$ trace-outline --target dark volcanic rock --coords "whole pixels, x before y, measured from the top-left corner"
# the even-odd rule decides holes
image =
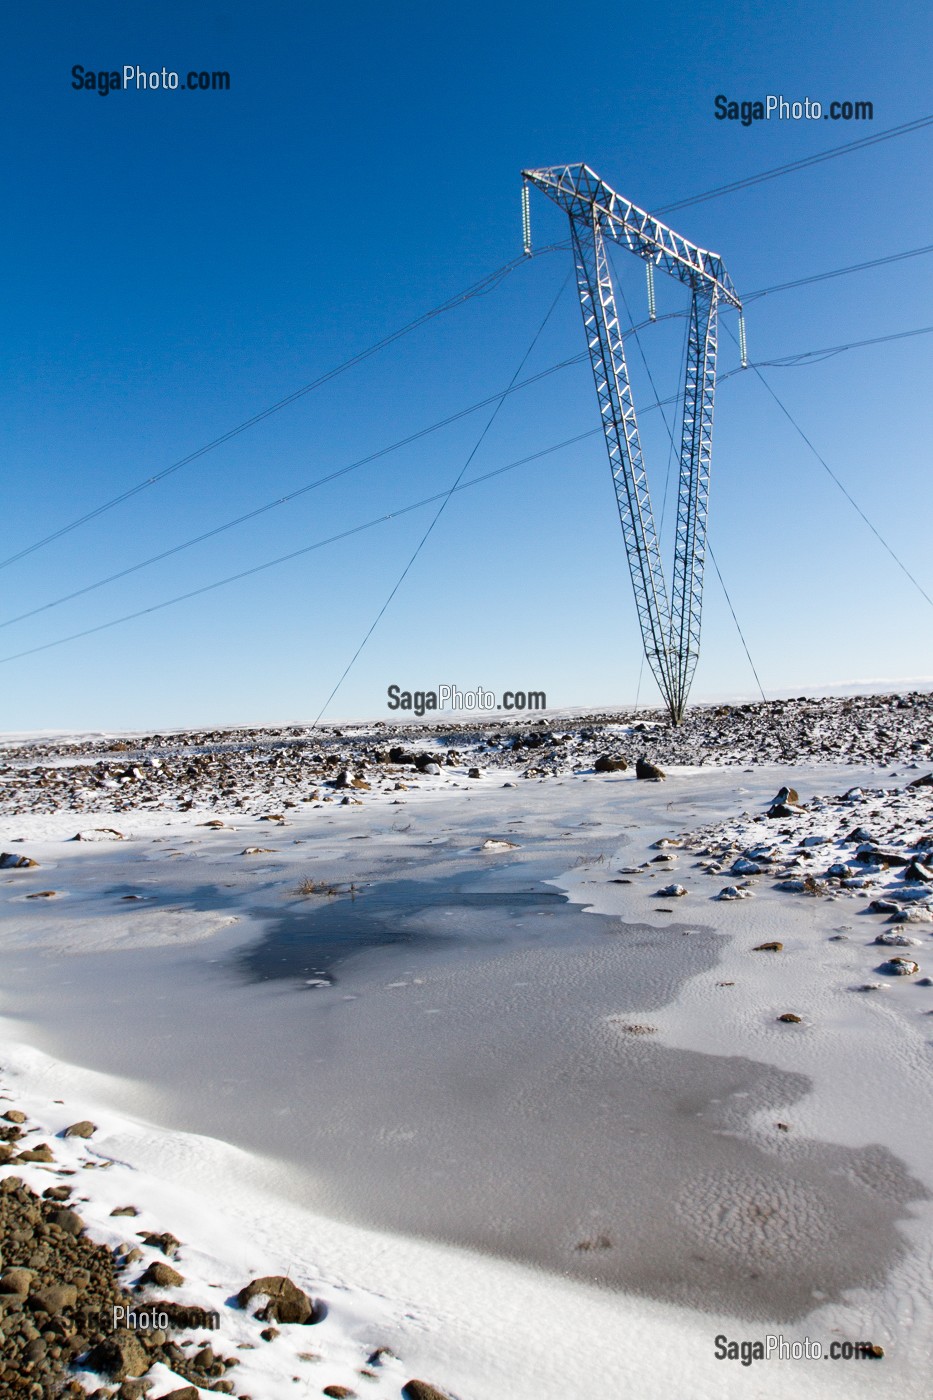
[[[594,763],[594,772],[601,773],[624,771],[628,769],[628,763],[624,758],[618,757],[613,757],[605,754],[599,756]]]

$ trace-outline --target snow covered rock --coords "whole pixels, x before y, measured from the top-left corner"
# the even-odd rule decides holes
[[[878,970],[889,975],[902,976],[912,976],[920,971],[919,965],[913,960],[903,956],[896,956],[881,965]]]

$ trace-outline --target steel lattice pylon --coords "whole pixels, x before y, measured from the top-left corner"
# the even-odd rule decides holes
[[[698,248],[616,193],[583,164],[524,171],[523,181],[544,191],[569,215],[582,313],[647,660],[665,699],[673,723],[681,721],[698,659],[706,542],[717,343],[717,308],[720,297],[741,312],[741,303],[718,255]],[[668,599],[605,242],[607,237],[691,287],[691,300],[684,401],[672,600]],[[526,248],[530,245],[526,199],[524,207]]]

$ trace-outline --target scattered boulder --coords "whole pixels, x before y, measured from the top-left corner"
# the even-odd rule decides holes
[[[504,839],[496,838],[487,838],[482,844],[481,849],[484,851],[504,851],[518,848],[517,844]]]
[[[73,1309],[77,1302],[78,1291],[75,1285],[70,1283],[46,1286],[29,1294],[28,1303],[31,1309],[41,1309],[50,1317],[55,1317],[66,1309]]]
[[[18,1163],[35,1162],[46,1164],[54,1162],[54,1154],[47,1143],[39,1143],[34,1147],[20,1152],[15,1159]]]
[[[179,1287],[185,1282],[184,1277],[169,1265],[161,1261],[154,1261],[146,1270],[139,1281],[143,1284],[151,1284],[161,1288],[168,1287]]]
[[[128,1329],[118,1329],[92,1349],[85,1363],[86,1369],[102,1372],[118,1382],[128,1377],[139,1377],[145,1374],[152,1362],[137,1333]]]
[[[26,1268],[11,1268],[6,1270],[0,1279],[0,1294],[25,1299],[28,1295],[35,1277],[33,1270]]]
[[[261,1320],[272,1322],[306,1324],[320,1321],[326,1312],[322,1304],[313,1302],[293,1281],[284,1276],[265,1276],[252,1281],[240,1291],[237,1297],[239,1305],[245,1309],[255,1297],[266,1298],[266,1302],[256,1314]]]
[[[868,908],[870,912],[877,913],[894,913],[898,912],[899,907],[897,903],[889,898],[879,897],[870,902]]]
[[[794,788],[784,785],[772,800],[771,806],[787,804],[798,805],[800,800],[798,793]]]
[[[36,868],[39,863],[35,860],[24,855],[18,855],[14,853],[2,852],[0,855],[0,868],[12,869],[17,868],[23,869],[28,868]]]
[[[910,923],[928,923],[933,922],[933,910],[927,907],[920,907],[916,905],[898,909],[890,915],[888,922],[897,924]]]
[[[863,864],[903,867],[911,865],[911,859],[899,852],[881,849],[872,845],[861,845],[856,852],[855,860]]]
[[[762,873],[762,866],[756,862],[743,857],[739,857],[730,868],[730,873],[748,876]]]
[[[753,897],[753,892],[746,888],[738,886],[729,886],[723,888],[715,898],[721,901],[730,901],[743,899]]]
[[[664,771],[659,767],[647,761],[644,757],[639,757],[636,762],[636,778],[642,780],[659,781],[665,779],[666,775]]]
[[[80,1236],[86,1227],[82,1218],[74,1211],[67,1208],[63,1208],[53,1212],[51,1216],[51,1222],[65,1233],[75,1237]]]
[[[656,897],[677,898],[685,896],[688,892],[684,886],[675,883],[664,887],[656,891]]]
[[[426,1382],[418,1379],[413,1379],[408,1381],[402,1389],[403,1400],[450,1400],[449,1395]]]
[[[180,1247],[180,1241],[170,1232],[157,1233],[151,1232],[141,1233],[140,1236],[146,1245],[157,1248],[169,1258],[174,1258]]]
[[[93,842],[125,840],[124,834],[117,829],[103,827],[105,828],[96,828],[78,832],[72,839],[76,841]]]
[[[908,788],[916,788],[928,786],[933,787],[933,773],[929,773],[908,783]]]
[[[770,819],[778,819],[791,817],[796,814],[793,809],[784,803],[774,803],[769,809],[766,815]]]
[[[766,942],[756,946],[752,951],[758,951],[779,952],[783,950],[784,946],[782,942],[778,941]]]
[[[798,1024],[802,1022],[802,1017],[796,1013],[786,1012],[778,1016],[777,1020],[782,1023],[794,1024]]]
[[[599,773],[606,773],[622,771],[626,771],[628,767],[627,761],[621,757],[614,757],[604,754],[598,757],[594,764],[594,772]]]
[[[895,976],[912,976],[920,971],[919,965],[913,960],[903,956],[896,956],[879,966],[878,971]]]
[[[84,1139],[90,1138],[97,1130],[97,1126],[89,1120],[82,1120],[69,1126],[63,1131],[62,1136],[66,1138],[71,1137],[76,1137]]]

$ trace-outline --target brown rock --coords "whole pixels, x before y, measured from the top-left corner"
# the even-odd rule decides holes
[[[265,1276],[254,1280],[241,1290],[237,1296],[239,1305],[245,1309],[254,1297],[265,1297],[268,1301],[257,1314],[263,1321],[301,1324],[317,1320],[313,1315],[315,1309],[311,1299],[291,1280],[283,1276]]]
[[[147,1379],[126,1379],[122,1384],[117,1394],[117,1400],[143,1400],[148,1390],[152,1388],[153,1382]]]
[[[414,1379],[407,1382],[402,1391],[403,1400],[451,1400],[448,1395],[427,1382],[418,1379]]]
[[[52,1318],[67,1308],[74,1308],[77,1301],[77,1289],[74,1284],[59,1284],[46,1287],[32,1292],[29,1296],[28,1301],[31,1308],[40,1308]]]
[[[782,951],[784,946],[782,942],[776,941],[764,943],[755,947],[752,951],[764,951],[775,952]]]
[[[10,1268],[5,1271],[0,1281],[0,1294],[10,1295],[25,1299],[31,1289],[35,1276],[32,1270],[24,1268]]]
[[[161,1261],[151,1263],[139,1281],[144,1284],[153,1284],[159,1287],[179,1287],[185,1282],[184,1277],[169,1265]]]
[[[623,757],[612,757],[608,755],[600,755],[596,760],[594,764],[594,772],[600,773],[622,771],[628,770],[628,763]]]
[[[795,1024],[802,1022],[802,1017],[794,1013],[787,1012],[780,1015],[777,1019],[779,1022]]]
[[[102,1372],[111,1376],[113,1380],[121,1381],[129,1377],[143,1376],[150,1366],[150,1358],[140,1340],[134,1332],[127,1329],[119,1329],[110,1336],[95,1346],[91,1351],[85,1364],[87,1369]],[[192,1400],[197,1400],[197,1391],[190,1387]]]
[[[0,855],[0,868],[36,868],[39,863],[35,860],[26,856],[7,852],[2,852]]]
[[[39,1143],[33,1148],[25,1150],[19,1153],[15,1160],[18,1162],[38,1162],[47,1164],[54,1161],[54,1156],[48,1144],[44,1143]]]
[[[85,1228],[85,1224],[81,1217],[73,1210],[63,1208],[52,1213],[51,1222],[64,1232],[76,1237],[80,1235]]]
[[[97,1129],[97,1125],[88,1120],[82,1120],[71,1125],[64,1130],[63,1137],[76,1137],[85,1139],[90,1138]]]
[[[170,1258],[174,1258],[177,1254],[181,1242],[170,1232],[157,1233],[153,1232],[140,1232],[140,1236],[145,1244],[160,1249],[163,1254]]]
[[[636,778],[643,780],[652,780],[659,781],[664,779],[666,775],[663,770],[641,757],[636,762]]]

